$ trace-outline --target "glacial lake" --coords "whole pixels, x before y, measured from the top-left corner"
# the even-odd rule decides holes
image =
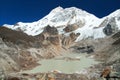
[[[25,71],[23,72],[29,73],[33,73],[46,72],[50,72],[55,70],[60,71],[63,73],[71,74],[72,73],[80,72],[80,71],[85,69],[91,66],[94,66],[92,65],[99,63],[92,58],[88,57],[87,56],[86,58],[87,54],[83,54],[73,53],[75,54],[71,53],[73,54],[64,54],[63,56],[59,56],[52,59],[44,59],[39,61],[38,63],[42,64],[36,67],[31,70]]]

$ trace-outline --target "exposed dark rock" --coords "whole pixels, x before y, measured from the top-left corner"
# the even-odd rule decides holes
[[[44,30],[43,33],[48,33],[50,35],[58,35],[58,31],[57,28],[53,27],[52,27],[48,25]]]
[[[36,36],[35,37],[40,41],[44,41],[45,39],[44,33],[43,35],[42,33]]]
[[[91,44],[90,46],[81,47],[77,47],[77,50],[81,53],[89,53],[87,54],[92,53],[94,52],[94,48]]]
[[[104,33],[108,36],[118,31],[118,28],[116,24],[115,18],[112,18],[103,30]]]
[[[19,78],[15,77],[13,78],[9,78],[6,80],[21,80]]]
[[[74,24],[75,25],[69,25],[63,29],[65,32],[70,32],[75,30],[79,27],[78,26]]]
[[[75,33],[71,33],[70,36],[71,39],[75,39],[76,35]]]
[[[114,34],[112,36],[113,39],[120,38],[120,31],[119,31]]]
[[[55,36],[57,37],[48,37],[47,40],[49,40],[52,44],[57,45],[61,44],[60,43],[60,39],[59,36]]]
[[[104,33],[109,36],[110,35],[113,33],[112,29],[110,24],[108,24],[103,30]]]
[[[41,34],[36,36],[38,40],[42,42],[43,45],[50,45],[51,44],[56,45],[60,45],[61,44],[60,41],[60,36],[59,36],[57,28],[53,27],[52,27],[48,25]]]

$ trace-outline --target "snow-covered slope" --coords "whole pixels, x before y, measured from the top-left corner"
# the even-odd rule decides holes
[[[108,16],[100,19],[95,16],[94,15],[87,12],[83,10],[79,9],[75,7],[65,8],[64,10],[62,7],[58,7],[54,9],[48,14],[48,15],[39,20],[35,22],[30,23],[26,23],[18,22],[17,24],[13,25],[9,25],[5,24],[4,26],[5,26],[14,30],[21,30],[25,33],[29,35],[35,36],[36,35],[40,34],[47,25],[53,26],[57,28],[59,32],[59,34],[69,34],[67,33],[66,33],[62,30],[68,25],[75,24],[79,26],[79,28],[73,32],[78,33],[82,34],[77,38],[76,42],[77,41],[78,41],[84,38],[92,37],[95,38],[101,38],[105,36],[105,33],[104,35],[103,30],[104,26],[100,27],[99,27],[106,18],[110,18],[110,19],[117,16],[117,18],[115,18],[118,26],[119,24],[120,26],[120,10],[118,10],[114,12]],[[108,20],[106,24],[110,21]]]

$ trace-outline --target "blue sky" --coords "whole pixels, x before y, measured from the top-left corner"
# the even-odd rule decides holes
[[[98,17],[103,17],[118,9],[120,9],[120,0],[0,0],[0,25],[7,24],[14,24],[20,21],[23,22],[31,22],[36,21],[40,19],[46,15],[53,9],[59,6],[64,7],[62,8],[71,7],[75,7],[85,10],[90,13],[91,13],[97,16]]]

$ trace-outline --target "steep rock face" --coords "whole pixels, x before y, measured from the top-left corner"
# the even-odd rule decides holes
[[[42,35],[43,38],[45,38],[43,39],[43,44],[44,42],[47,42],[47,44],[53,44],[54,45],[63,47],[62,46],[67,46],[70,45],[71,43],[74,43],[75,40],[76,40],[76,38],[80,35],[80,33],[74,33],[73,32],[68,34],[68,35],[60,34],[58,32],[57,28],[54,27],[51,27],[51,26],[46,26],[46,28],[44,30],[40,35]],[[73,27],[73,29],[70,30],[73,30],[78,27],[76,27],[74,28],[73,26],[70,26]],[[39,35],[38,36],[39,36]]]
[[[106,35],[110,35],[118,31],[118,27],[115,20],[115,17],[114,17],[110,19],[108,23],[103,30],[103,31]]]
[[[57,28],[53,27],[52,27],[48,25],[49,26],[46,26],[41,34],[36,36],[38,38],[40,39],[38,40],[41,40],[44,46],[44,42],[45,43],[49,45],[49,44],[60,45],[60,41],[59,37],[60,39]]]

